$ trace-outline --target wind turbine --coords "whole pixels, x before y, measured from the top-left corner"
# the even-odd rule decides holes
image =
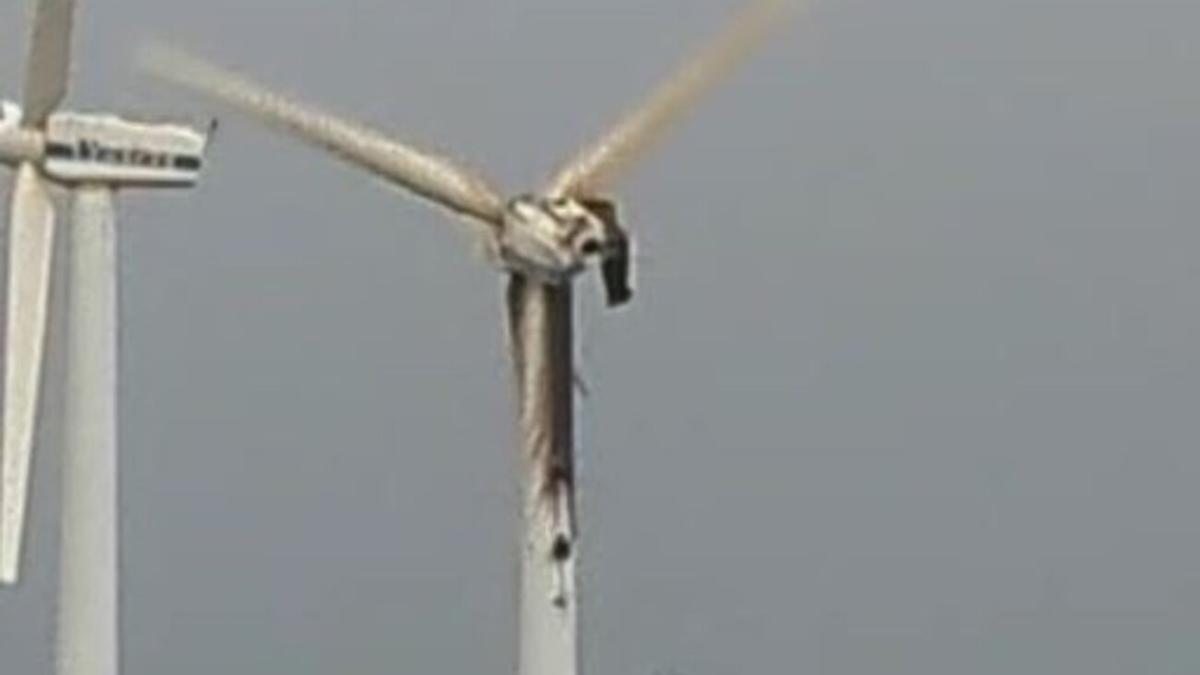
[[[559,170],[541,191],[506,199],[487,181],[449,160],[278,94],[235,73],[159,44],[142,51],[140,63],[154,74],[224,102],[463,217],[477,229],[492,259],[507,276],[507,327],[519,401],[522,518],[518,670],[521,675],[573,675],[578,672],[576,566],[578,549],[573,466],[574,421],[573,320],[572,281],[593,261],[599,265],[609,306],[623,305],[632,298],[630,242],[607,190],[706,91],[761,43],[770,28],[782,22],[787,0],[753,0],[710,42],[646,100]]]
[[[0,102],[0,163],[16,168],[10,213],[4,396],[2,489],[0,493],[0,584],[17,584],[25,526],[32,451],[36,435],[54,241],[55,209],[47,183],[59,185],[71,194],[65,435],[60,570],[58,673],[73,675],[115,675],[118,666],[117,619],[117,462],[116,447],[117,307],[114,193],[126,187],[189,187],[197,181],[208,137],[185,126],[135,123],[110,115],[56,111],[67,91],[74,0],[36,0],[22,107],[13,102]]]

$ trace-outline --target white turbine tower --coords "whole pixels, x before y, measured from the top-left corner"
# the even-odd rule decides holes
[[[118,667],[117,568],[118,539],[116,426],[117,328],[116,250],[113,196],[120,187],[188,187],[197,181],[207,136],[182,126],[134,123],[109,115],[55,112],[67,90],[74,0],[38,0],[35,6],[22,109],[10,101],[0,104],[0,162],[17,168],[7,233],[9,252],[4,394],[2,487],[0,491],[0,585],[17,583],[26,518],[32,449],[35,444],[56,214],[47,182],[66,188],[72,199],[69,266],[65,455],[63,469],[57,671],[64,675],[116,675]]]
[[[540,192],[506,199],[486,181],[448,160],[277,94],[241,76],[161,45],[142,52],[141,65],[162,77],[225,102],[453,212],[475,225],[494,261],[508,275],[507,324],[518,391],[522,516],[518,667],[519,675],[576,675],[578,668],[576,564],[578,549],[574,483],[573,279],[594,260],[600,266],[609,305],[620,305],[630,300],[630,244],[607,191],[697,98],[751,52],[772,26],[782,23],[787,0],[752,0],[714,40],[638,107],[559,171]]]

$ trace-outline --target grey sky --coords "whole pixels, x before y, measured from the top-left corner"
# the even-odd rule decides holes
[[[592,394],[581,406],[585,665],[589,673],[1067,674],[1194,673],[1200,666],[1200,442],[1200,93],[1200,4],[1175,0],[847,0],[825,2],[708,102],[621,191],[640,245],[639,296],[630,311],[604,313],[594,279],[583,284],[582,363]],[[733,4],[722,0],[260,1],[82,1],[73,105],[223,117],[204,186],[190,195],[125,194],[121,200],[125,658],[126,674],[507,673],[513,658],[511,398],[501,343],[498,276],[468,253],[467,239],[438,212],[199,100],[131,73],[131,48],[142,35],[161,35],[285,89],[461,157],[513,190],[530,187],[668,70]],[[51,673],[58,434],[52,409],[42,433],[26,585],[0,595],[0,672]],[[18,95],[26,2],[0,3],[0,94]]]

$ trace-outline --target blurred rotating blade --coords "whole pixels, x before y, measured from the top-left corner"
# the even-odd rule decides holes
[[[31,128],[40,128],[65,96],[68,84],[70,64],[71,38],[75,0],[38,0],[34,12],[32,34],[27,64],[23,96],[24,126]]]
[[[700,97],[728,75],[762,43],[773,28],[782,24],[792,6],[790,0],[750,0],[722,31],[647,98],[641,105],[629,112],[596,142],[588,146],[563,167],[551,181],[548,193],[552,197],[573,196],[590,196],[602,194],[663,136],[670,126],[691,109]]]
[[[4,388],[2,485],[0,490],[0,583],[14,584],[18,577],[30,474],[31,454],[35,434],[47,320],[47,308],[54,234],[54,208],[41,177],[33,164],[25,163],[19,167],[13,192],[9,234],[9,264],[5,377]]]
[[[504,199],[488,182],[443,156],[419,150],[359,124],[345,120],[275,93],[246,78],[164,45],[150,43],[139,52],[139,65],[154,75],[221,101],[323,149],[435,203],[493,226],[498,226],[503,219]]]

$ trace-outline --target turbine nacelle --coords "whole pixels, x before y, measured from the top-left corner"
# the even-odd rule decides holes
[[[59,112],[50,116],[46,129],[43,171],[53,180],[67,184],[99,184],[117,187],[187,187],[198,181],[208,140],[207,134],[184,125],[137,122],[106,114]]]
[[[22,109],[14,103],[3,100],[0,104],[0,163],[11,165],[27,162],[36,164],[45,178],[63,185],[98,184],[113,187],[187,187],[195,184],[198,180],[208,142],[208,134],[183,125],[137,122],[106,114],[55,112],[49,115],[42,128],[31,129],[22,125]]]
[[[497,248],[501,262],[509,269],[555,285],[567,283],[584,270],[591,260],[598,261],[605,283],[608,304],[612,307],[627,302],[631,297],[629,282],[629,238],[618,222],[616,207],[611,201],[600,199],[546,198],[529,195],[523,195],[511,200],[505,208],[498,237]]]

